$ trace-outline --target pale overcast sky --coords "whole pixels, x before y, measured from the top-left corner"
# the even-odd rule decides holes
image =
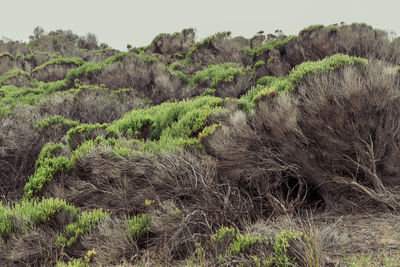
[[[206,37],[220,31],[231,31],[233,36],[252,37],[258,30],[263,30],[267,33],[273,33],[276,29],[280,29],[286,34],[297,34],[301,29],[313,24],[322,24],[327,25],[343,21],[347,23],[356,22],[366,22],[374,27],[388,31],[394,31],[400,35],[400,21],[399,16],[400,0],[260,0],[150,0],[144,1],[126,0],[0,0],[0,35],[16,40],[27,41],[36,26],[42,26],[46,32],[59,29],[70,30],[80,35],[84,35],[89,32],[96,34],[100,42],[105,42],[116,49],[125,50],[128,43],[137,46],[147,45],[159,33],[172,33],[187,28],[195,28],[199,39]]]

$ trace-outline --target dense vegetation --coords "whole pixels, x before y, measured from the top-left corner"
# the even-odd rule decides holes
[[[339,264],[400,264],[399,254],[385,254],[400,247],[399,241],[377,258],[368,246],[358,245],[352,252],[342,249],[348,237],[340,234],[339,221],[317,222],[321,216],[334,217],[384,213],[393,217],[400,208],[400,75],[400,39],[389,40],[387,33],[364,24],[314,25],[302,30],[298,36],[285,36],[281,31],[269,35],[258,34],[251,38],[231,37],[229,32],[219,33],[196,43],[193,29],[171,34],[160,34],[146,47],[128,47],[128,52],[120,52],[98,42],[92,33],[83,38],[63,30],[47,33],[37,27],[27,43],[0,41],[0,265],[107,266],[111,265],[274,266],[325,266]]]

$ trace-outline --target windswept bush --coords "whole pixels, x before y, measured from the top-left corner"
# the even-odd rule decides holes
[[[400,107],[399,40],[389,41],[386,33],[364,24],[341,25],[310,26],[295,36],[286,37],[281,30],[265,36],[261,30],[254,38],[230,37],[230,32],[219,33],[194,44],[194,31],[190,29],[174,34],[159,34],[149,46],[137,48],[128,45],[129,52],[120,53],[104,43],[99,46],[93,34],[81,38],[69,31],[46,32],[38,26],[28,44],[0,42],[0,266],[101,266],[128,265],[175,266],[335,266],[354,261],[352,253],[368,253],[379,246],[379,255],[399,246],[398,233],[399,187]]]
[[[219,173],[241,185],[242,190],[257,192],[254,197],[261,202],[260,205],[271,205],[264,210],[272,209],[285,213],[297,207],[318,201],[327,206],[335,206],[335,203],[346,203],[340,208],[345,209],[355,205],[354,200],[377,204],[394,209],[398,208],[397,184],[395,178],[399,170],[395,167],[398,156],[396,147],[399,140],[397,128],[399,119],[398,108],[399,81],[397,76],[384,65],[369,65],[365,67],[348,67],[331,72],[325,72],[311,75],[299,84],[295,94],[282,94],[259,103],[259,109],[248,119],[240,112],[235,112],[223,123],[224,127],[217,129],[208,141],[207,149],[218,158]],[[241,162],[240,167],[236,168],[237,162]]]

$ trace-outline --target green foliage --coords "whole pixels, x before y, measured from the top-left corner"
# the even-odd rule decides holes
[[[318,25],[311,25],[301,30],[299,34],[300,35],[305,34],[303,33],[314,31],[314,30],[324,28],[324,25],[320,24],[316,24]]]
[[[66,226],[64,230],[64,234],[60,234],[56,241],[56,244],[58,248],[65,246],[69,247],[75,243],[78,239],[81,234],[88,233],[90,232],[110,214],[101,210],[94,210],[82,212],[79,216],[77,221]]]
[[[27,184],[26,182],[24,189],[25,193],[24,198],[28,199],[32,198],[35,193],[39,192],[45,183],[51,181],[55,173],[63,170],[67,170],[70,168],[70,164],[69,160],[65,157],[62,156],[57,158],[47,157],[40,159],[36,162],[36,166],[39,166],[35,171],[34,175],[30,176]]]
[[[250,90],[237,101],[240,108],[245,111],[248,111],[256,106],[256,101],[262,97],[268,97],[270,93],[277,92],[290,91],[294,89],[294,85],[285,77],[265,76],[257,80],[257,85],[252,87]]]
[[[266,76],[257,80],[257,85],[253,87],[237,101],[241,109],[245,111],[248,111],[256,106],[256,101],[264,97],[267,97],[274,93],[292,91],[300,81],[310,74],[314,74],[329,71],[345,66],[350,66],[356,64],[363,66],[367,65],[368,61],[362,58],[354,57],[342,54],[336,54],[318,61],[309,62],[305,62],[293,68],[287,77],[282,77]]]
[[[211,115],[221,110],[222,99],[209,96],[205,96],[195,98],[191,100],[185,100],[177,102],[166,102],[156,106],[146,109],[133,110],[124,115],[121,119],[116,121],[106,129],[108,135],[123,136],[130,138],[140,139],[144,142],[140,144],[146,149],[158,151],[166,150],[182,146],[199,145],[198,141],[195,137],[206,125],[207,118]]]
[[[353,57],[343,54],[336,54],[318,61],[309,62],[305,62],[293,68],[290,73],[288,78],[292,83],[296,84],[307,75],[313,73],[317,73],[325,71],[330,71],[346,65],[347,66],[357,64],[364,66],[368,64],[368,61],[365,59],[357,57]]]
[[[370,25],[366,23],[357,23],[355,22],[351,24],[352,27],[356,27],[367,28],[373,30],[373,27]]]
[[[136,240],[137,240],[142,236],[150,231],[150,219],[147,214],[142,214],[137,216],[136,216],[129,220],[128,223],[128,233]]]
[[[62,262],[57,263],[56,267],[86,267],[89,265],[80,258],[77,259],[75,259],[66,263]]]
[[[179,70],[175,69],[176,67],[173,63],[171,66],[167,67],[165,67],[166,71],[171,75],[175,75],[179,77],[182,82],[186,84],[189,84],[190,80],[188,76],[186,74]]]
[[[283,41],[279,39],[274,39],[276,40],[271,40],[265,43],[263,43],[253,48],[251,52],[252,53],[251,56],[255,56],[256,57],[260,56],[265,53],[272,49],[280,49],[285,44],[284,41]]]
[[[201,92],[201,96],[214,96],[216,92],[216,89],[206,88],[202,94]]]
[[[266,64],[265,63],[263,60],[258,60],[254,65],[254,69],[258,69],[257,68],[262,66]]]
[[[38,159],[35,164],[35,168],[38,169],[42,164],[46,158],[50,158],[53,157],[58,154],[62,151],[63,145],[59,143],[55,144],[51,142],[49,142],[43,147],[38,157]]]
[[[71,129],[67,132],[66,139],[68,146],[72,149],[70,150],[74,150],[84,143],[84,142],[89,140],[93,140],[98,136],[104,136],[105,132],[105,130],[108,126],[109,125],[105,123],[103,124],[96,123],[98,124],[81,124]]]
[[[0,237],[4,237],[8,236],[12,232],[17,231],[26,231],[27,229],[32,227],[51,218],[56,212],[63,211],[70,212],[73,217],[77,217],[77,210],[72,206],[68,204],[63,200],[50,198],[48,199],[43,199],[40,201],[34,200],[30,201],[24,200],[17,204],[9,206],[0,205]],[[22,224],[18,224],[18,227],[24,227],[20,229],[17,229],[16,221],[22,222]]]
[[[29,74],[29,73],[22,70],[12,70],[7,72],[0,77],[0,86],[4,84],[7,80],[14,78],[19,78],[23,79],[32,80],[32,79]]]
[[[222,82],[226,83],[228,82],[232,82],[235,76],[239,74],[243,74],[243,68],[239,67],[237,63],[226,63],[222,64],[216,65],[211,65],[206,69],[196,72],[193,76],[191,80],[190,84],[194,85],[195,84],[208,84],[211,80],[211,87],[215,88]]]
[[[276,265],[281,266],[295,266],[294,261],[294,259],[289,257],[288,253],[288,249],[292,241],[300,239],[300,234],[291,229],[288,230],[285,230],[280,233],[276,235],[274,245],[273,243],[274,254],[271,259]]]
[[[82,158],[86,155],[92,150],[93,150],[96,145],[100,144],[103,140],[102,138],[97,138],[94,140],[88,140],[81,144],[77,149],[73,151],[71,156],[69,160],[69,169],[74,167],[77,161],[78,160]]]
[[[329,25],[325,27],[326,30],[331,31],[336,31],[340,28],[336,25]]]
[[[13,55],[7,52],[3,53],[1,53],[0,56],[0,58],[4,57],[8,57],[12,60],[16,59],[15,58]]]
[[[68,127],[75,127],[79,125],[79,122],[73,120],[65,119],[63,116],[58,115],[36,122],[36,128],[41,129],[53,128]]]
[[[54,65],[72,65],[81,66],[84,62],[85,61],[78,57],[70,58],[68,58],[58,57],[54,59],[46,62],[43,64],[39,66],[38,66],[32,70],[32,73],[36,72],[47,67],[47,66]]]
[[[211,236],[211,243],[219,245],[223,247],[227,247],[227,255],[236,255],[244,252],[252,246],[256,244],[265,244],[266,246],[267,242],[259,236],[253,236],[249,234],[244,235],[240,234],[237,230],[231,227],[221,227],[215,234]]]
[[[35,173],[29,177],[29,181],[25,184],[24,191],[25,191],[24,198],[26,199],[30,199],[41,190],[45,183],[50,182],[55,174],[62,171],[69,171],[75,166],[77,161],[86,155],[98,145],[103,144],[112,146],[116,153],[120,156],[128,156],[130,152],[128,148],[121,146],[121,143],[114,139],[105,140],[99,136],[95,136],[94,140],[87,140],[82,143],[72,151],[70,158],[68,158],[63,156],[55,157],[64,147],[60,144],[48,143],[43,148],[39,155],[38,159],[35,164]]]
[[[278,39],[274,39],[258,45],[252,49],[248,47],[243,48],[243,49],[247,54],[249,56],[253,58],[255,58],[259,57],[264,54],[273,49],[280,49],[286,45],[289,41],[297,37],[298,36],[289,36],[283,40]]]
[[[206,127],[200,132],[198,136],[198,140],[201,141],[205,138],[213,133],[217,128],[221,126],[221,124],[215,124],[215,123],[211,125]]]
[[[43,97],[46,93],[42,88],[31,88],[11,86],[4,86],[0,88],[0,103],[7,105],[11,109],[15,107],[18,103],[22,104],[31,105],[36,103],[39,99]]]

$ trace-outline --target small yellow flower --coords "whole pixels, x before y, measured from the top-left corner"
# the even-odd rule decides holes
[[[146,199],[145,201],[145,205],[146,207],[150,207],[154,202],[154,200],[150,200]]]

